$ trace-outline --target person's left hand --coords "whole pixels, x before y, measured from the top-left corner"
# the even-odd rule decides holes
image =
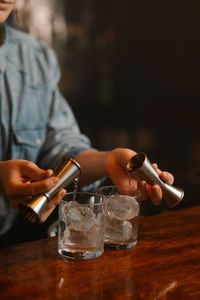
[[[113,183],[117,186],[127,186],[131,185],[135,189],[139,188],[142,193],[141,200],[146,200],[149,196],[154,205],[158,205],[161,203],[163,196],[162,192],[159,186],[155,185],[151,186],[144,181],[139,179],[133,174],[129,177],[127,173],[126,166],[129,161],[136,153],[132,150],[124,148],[117,148],[109,152],[106,165],[108,175]],[[163,181],[171,185],[173,184],[174,180],[174,176],[170,173],[166,171],[162,171],[158,168],[157,164],[151,164],[155,169]]]

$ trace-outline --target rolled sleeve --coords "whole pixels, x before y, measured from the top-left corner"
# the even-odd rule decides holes
[[[61,158],[62,156],[66,155],[73,158],[74,157],[81,152],[89,149],[96,150],[91,146],[91,142],[89,138],[81,132],[76,119],[74,115],[72,110],[67,101],[63,96],[60,91],[58,85],[60,78],[60,69],[55,55],[51,48],[46,55],[46,60],[48,67],[46,71],[48,74],[47,94],[46,92],[47,99],[43,102],[48,104],[45,109],[49,112],[46,114],[47,120],[47,125],[46,138],[44,143],[41,149],[38,160],[38,164],[43,168],[54,168],[57,163]]]

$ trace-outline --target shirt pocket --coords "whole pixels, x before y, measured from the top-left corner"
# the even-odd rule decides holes
[[[38,157],[42,147],[45,141],[46,133],[46,129],[45,127],[43,128],[28,128],[22,129],[14,128],[12,129],[13,135],[12,133],[13,139],[11,143],[11,151],[12,159],[23,159],[35,162],[37,162]]]

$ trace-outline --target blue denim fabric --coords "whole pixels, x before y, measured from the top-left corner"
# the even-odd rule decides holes
[[[0,160],[21,159],[31,160],[44,169],[53,168],[63,155],[74,157],[80,152],[88,149],[92,149],[89,139],[81,133],[76,120],[66,100],[59,91],[58,84],[60,77],[60,72],[56,57],[53,50],[49,46],[25,33],[17,30],[6,25],[6,39],[4,44],[0,48]],[[6,198],[0,197],[0,234],[3,234],[10,227],[15,216],[16,212],[11,209],[9,203]]]

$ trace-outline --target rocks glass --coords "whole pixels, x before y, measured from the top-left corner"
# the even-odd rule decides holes
[[[101,198],[94,193],[82,192],[70,192],[72,193],[67,193],[59,205],[58,239],[58,252],[66,258],[77,259],[90,259],[98,257],[103,254],[104,248],[103,221],[102,203],[100,201]]]
[[[104,223],[104,239],[105,247],[107,247],[118,250],[125,249],[129,249],[136,245],[137,241],[138,229],[138,221],[140,209],[140,203],[139,198],[141,194],[140,190],[134,191],[131,187],[103,186],[96,190],[96,194],[100,196],[101,200],[104,204],[103,203]]]

